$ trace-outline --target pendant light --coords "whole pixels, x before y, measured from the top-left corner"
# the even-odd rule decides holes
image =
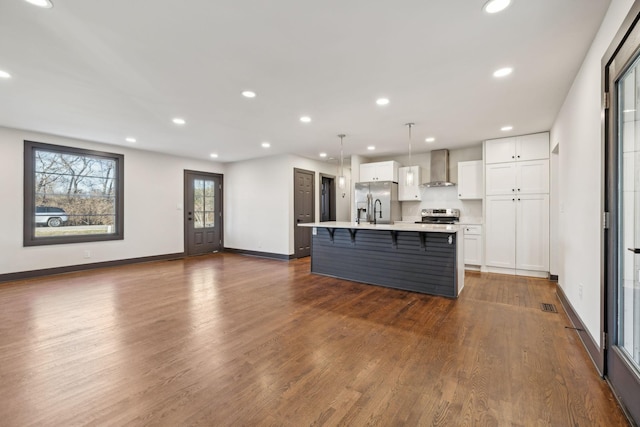
[[[347,135],[343,134],[339,134],[338,136],[340,139],[340,174],[338,178],[338,185],[340,189],[344,190],[346,184],[346,180],[344,174],[344,167],[343,146],[343,138]],[[344,194],[343,192],[343,196],[344,198]]]
[[[409,134],[408,144],[409,154],[409,168],[407,171],[405,179],[407,184],[405,185],[410,186],[414,185],[414,174],[412,168],[412,155],[411,134],[411,130],[413,125],[414,127],[414,123],[406,123],[406,127],[407,126],[409,130],[408,134]]]

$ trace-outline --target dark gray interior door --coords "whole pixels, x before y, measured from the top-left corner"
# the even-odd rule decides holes
[[[298,258],[310,256],[311,244],[311,228],[303,227],[298,227],[297,224],[314,222],[314,186],[315,172],[298,169],[294,169],[294,216],[295,220],[294,229],[295,253],[294,256]]]
[[[219,251],[222,247],[222,175],[191,171],[185,171],[185,198],[184,207],[185,251],[187,255],[196,255],[215,252]]]
[[[604,59],[606,63],[604,70],[604,98],[610,98],[609,106],[605,104],[606,200],[605,211],[609,211],[610,219],[609,229],[605,230],[606,252],[606,279],[604,299],[604,344],[605,374],[618,398],[627,413],[636,423],[640,423],[640,219],[640,182],[638,178],[640,167],[640,134],[637,130],[640,125],[640,27],[636,24],[640,13],[640,1],[636,3],[621,30],[624,36],[619,33]]]

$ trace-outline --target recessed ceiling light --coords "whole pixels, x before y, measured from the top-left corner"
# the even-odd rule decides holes
[[[435,141],[435,138],[433,137],[427,137],[425,140],[425,142],[430,143]]]
[[[186,124],[186,121],[184,119],[180,118],[174,118],[173,121],[174,124],[182,125]]]
[[[302,116],[301,118],[300,116],[300,121],[304,123],[309,123],[311,122],[311,118],[308,116]]]
[[[484,4],[483,9],[485,12],[491,14],[499,12],[503,10],[508,7],[511,3],[511,0],[489,0]]]
[[[390,104],[389,103],[389,99],[387,98],[380,98],[376,100],[376,104],[381,106]]]
[[[272,145],[268,142],[262,142],[261,146],[264,148],[268,148]]]
[[[376,147],[374,146],[368,146],[367,149],[368,150],[372,151],[375,150]]]
[[[327,153],[323,152],[319,154],[320,157],[325,158],[327,157]]]
[[[513,126],[505,126],[501,128],[501,131],[509,131],[513,129]]]
[[[212,158],[218,158],[218,154],[216,153],[211,153],[210,156]]]
[[[29,3],[42,8],[52,8],[53,6],[52,2],[49,0],[24,0],[27,1]]]
[[[1,70],[0,71],[0,78],[8,79],[12,77],[11,76],[8,72]]]
[[[511,74],[513,70],[513,68],[509,67],[505,67],[495,71],[493,74],[493,76],[498,78],[507,76]]]
[[[246,90],[247,91],[243,91],[242,94],[243,96],[248,98],[252,98],[256,97],[256,93],[252,91]]]
[[[127,137],[125,140],[130,143],[135,143],[136,141],[136,139],[132,137]]]

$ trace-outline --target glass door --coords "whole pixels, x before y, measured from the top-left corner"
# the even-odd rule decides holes
[[[605,287],[604,319],[605,323],[603,339],[605,374],[624,409],[635,422],[640,422],[640,407],[639,403],[640,389],[640,54],[640,29],[635,25],[636,19],[625,21],[628,29],[621,29],[623,37],[615,38],[624,42],[609,47],[610,56],[605,55],[606,64],[604,68],[605,115],[606,195],[605,209],[610,212],[610,226],[604,233],[608,242],[606,249],[606,265],[607,279]],[[631,13],[637,16],[640,10]],[[605,102],[610,96],[610,103]]]
[[[640,62],[637,58],[633,65],[618,82],[616,90],[619,96],[618,120],[619,138],[619,165],[618,182],[620,183],[618,212],[620,216],[618,231],[619,252],[618,273],[618,291],[616,309],[618,327],[616,340],[621,352],[635,369],[640,371],[640,180],[640,98],[637,93],[640,89]]]
[[[196,255],[215,252],[221,250],[222,246],[222,184],[220,175],[200,172],[185,171],[185,254],[190,255]]]

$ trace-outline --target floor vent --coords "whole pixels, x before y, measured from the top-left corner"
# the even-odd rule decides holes
[[[558,312],[556,307],[554,304],[546,303],[541,303],[541,310],[545,312],[551,312],[556,313]]]

